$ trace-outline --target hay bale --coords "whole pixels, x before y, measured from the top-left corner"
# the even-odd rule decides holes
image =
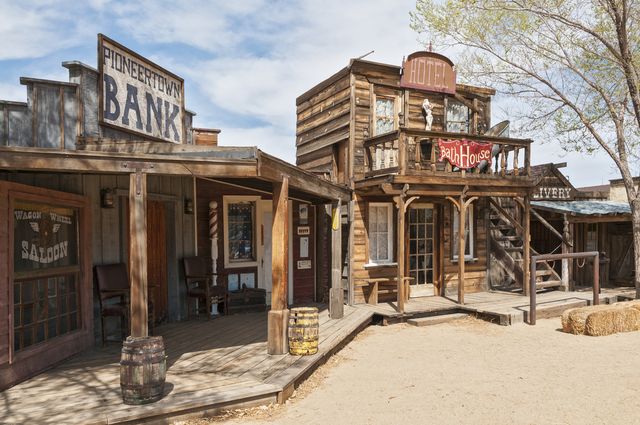
[[[601,336],[610,335],[614,333],[635,331],[640,330],[640,308],[635,308],[640,306],[629,307],[625,306],[618,306],[612,305],[610,309],[606,309],[590,313],[586,319],[585,326],[585,334],[592,336]]]
[[[593,306],[580,307],[567,310],[562,314],[561,320],[563,331],[568,333],[579,334],[584,334],[585,330],[585,326],[587,318],[592,312],[612,309],[616,305],[599,305]]]

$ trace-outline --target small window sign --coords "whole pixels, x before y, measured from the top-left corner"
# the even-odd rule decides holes
[[[299,260],[301,261],[297,261],[297,269],[300,270],[307,269],[311,269],[311,260]]]
[[[297,235],[310,235],[310,227],[308,226],[298,226],[297,229]]]

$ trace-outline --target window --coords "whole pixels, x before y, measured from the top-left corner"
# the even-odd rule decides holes
[[[392,263],[393,259],[393,229],[392,225],[393,217],[393,207],[391,203],[369,203],[369,225],[368,229],[369,241],[369,263],[374,264]]]
[[[473,258],[474,233],[473,228],[473,205],[467,208],[465,216],[465,260],[472,260]],[[453,213],[452,244],[452,256],[453,260],[457,260],[459,251],[459,236],[458,232],[459,226],[459,212],[454,206],[452,209]]]
[[[395,129],[395,103],[393,98],[383,97],[377,97],[375,103],[375,134],[378,135],[390,132]]]
[[[254,197],[225,197],[223,202],[224,208],[224,219],[226,224],[225,241],[225,267],[256,265],[256,259],[255,226],[256,220],[256,201]]]
[[[452,99],[447,99],[446,122],[446,131],[457,133],[469,133],[469,121],[470,112],[468,107],[462,103]]]
[[[594,251],[598,250],[597,223],[587,223],[587,231],[586,244],[585,251]]]
[[[36,344],[48,341],[82,328],[79,310],[80,294],[79,290],[80,274],[78,209],[65,207],[41,202],[16,200],[12,211],[14,239],[13,277],[13,351],[17,352]]]

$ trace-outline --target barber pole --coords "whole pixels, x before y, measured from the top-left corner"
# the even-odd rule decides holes
[[[218,205],[216,201],[209,202],[209,210],[208,214],[209,220],[209,234],[211,241],[211,250],[212,270],[213,274],[212,281],[213,285],[217,285],[217,275],[218,243],[218,214],[217,209]],[[211,315],[218,315],[217,304],[212,303],[211,309]]]

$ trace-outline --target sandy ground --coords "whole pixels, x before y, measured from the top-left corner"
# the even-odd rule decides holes
[[[188,424],[321,424],[325,425],[398,424],[640,424],[640,332],[599,337],[577,336],[560,332],[560,319],[540,320],[537,326],[522,325],[503,327],[473,319],[465,319],[454,322],[421,328],[403,325],[369,327],[309,378],[286,404],[231,412],[217,418],[189,421]]]

